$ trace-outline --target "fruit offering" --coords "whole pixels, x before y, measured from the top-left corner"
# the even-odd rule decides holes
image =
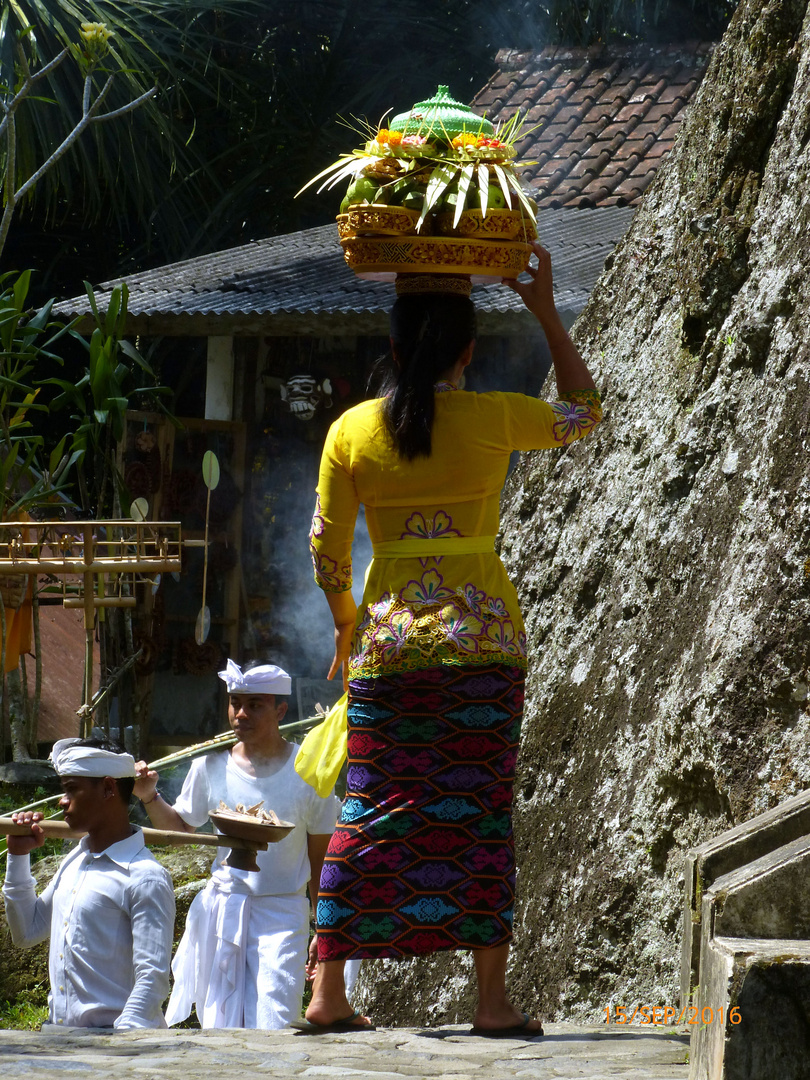
[[[522,134],[522,122],[517,114],[497,131],[491,122],[451,97],[446,86],[439,86],[435,96],[394,117],[386,126],[367,131],[362,148],[342,156],[302,188],[321,182],[318,190],[331,189],[346,180],[350,181],[340,206],[341,218],[357,207],[373,207],[378,211],[373,220],[385,233],[400,232],[430,235],[434,231],[430,218],[435,215],[452,215],[452,225],[441,230],[452,235],[464,214],[473,211],[484,219],[496,212],[510,212],[525,240],[535,238],[536,203],[525,194],[514,170],[515,145]],[[414,212],[412,219],[398,217],[394,220],[408,223],[406,228],[386,228],[385,206]],[[340,235],[357,234],[356,229],[346,225]],[[376,235],[375,229],[369,227],[360,235]],[[494,235],[503,235],[505,228],[497,227]]]

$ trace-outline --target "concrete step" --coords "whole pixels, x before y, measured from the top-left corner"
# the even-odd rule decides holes
[[[688,852],[684,866],[684,915],[681,958],[680,1001],[682,1006],[690,1002],[692,992],[699,982],[701,905],[703,895],[718,878],[810,833],[810,789],[753,818],[723,833]]]
[[[810,941],[722,937],[718,935],[707,942],[701,953],[701,979],[696,1002],[685,1019],[693,1020],[689,1080],[806,1080],[810,1075]]]
[[[711,937],[810,939],[810,890],[806,887],[810,878],[810,834],[786,844],[739,868],[716,879],[710,889],[704,893],[701,908],[701,941],[706,942]]]

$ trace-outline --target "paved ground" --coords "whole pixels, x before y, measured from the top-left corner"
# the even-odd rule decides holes
[[[357,1035],[307,1035],[287,1029],[279,1032],[172,1030],[163,1032],[147,1031],[116,1035],[82,1033],[80,1028],[52,1034],[0,1030],[0,1075],[3,1079],[48,1080],[63,1076],[93,1076],[94,1080],[249,1080],[256,1078],[312,1078],[316,1080],[398,1080],[435,1077],[444,1080],[549,1080],[566,1077],[575,1080],[687,1080],[688,1034],[638,1027],[622,1030],[549,1023],[545,1038],[532,1040],[496,1040],[470,1036],[466,1027],[454,1026],[432,1029],[384,1029]]]

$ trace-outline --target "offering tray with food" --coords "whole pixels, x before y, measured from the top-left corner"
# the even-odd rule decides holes
[[[240,861],[246,863],[242,868],[258,870],[255,858],[257,850],[266,850],[269,842],[266,836],[260,839],[240,837],[234,834],[214,834],[168,830],[155,828],[143,828],[142,832],[145,843],[150,846],[185,846],[190,845],[220,847],[229,847],[232,851],[231,860],[234,852],[238,849]],[[66,821],[45,818],[37,822],[46,837],[63,840],[73,840],[80,839],[85,835],[84,831],[71,828]],[[0,834],[11,835],[29,835],[31,826],[17,823],[9,817],[0,817]],[[283,834],[290,832],[288,827]]]
[[[288,835],[295,826],[290,822],[280,820],[273,811],[263,810],[263,801],[247,808],[241,803],[237,803],[233,810],[221,800],[217,810],[209,812],[209,818],[223,841],[223,846],[227,846],[231,838],[266,848],[267,844],[278,842]],[[255,849],[252,855],[248,852],[232,847],[231,852],[223,862],[224,865],[244,870],[259,870],[255,858]]]
[[[363,130],[364,147],[343,155],[304,187],[320,182],[319,191],[350,181],[338,215],[338,232],[346,261],[359,277],[383,281],[414,274],[466,276],[474,283],[488,283],[516,277],[528,266],[531,241],[536,238],[536,203],[524,192],[515,168],[516,144],[524,134],[518,114],[497,130],[491,122],[451,97],[446,86],[439,86],[435,96],[394,117],[387,126]]]
[[[263,809],[263,801],[247,808],[241,803],[237,803],[235,808],[231,809],[221,800],[218,809],[209,813],[210,819],[219,832],[227,836],[265,843],[275,843],[284,838],[295,827],[293,823],[281,820],[273,811]]]

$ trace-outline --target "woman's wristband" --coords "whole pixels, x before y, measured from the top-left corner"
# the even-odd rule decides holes
[[[147,806],[156,800],[160,796],[160,792],[156,789],[153,795],[150,799],[146,800],[141,800],[143,806]]]

